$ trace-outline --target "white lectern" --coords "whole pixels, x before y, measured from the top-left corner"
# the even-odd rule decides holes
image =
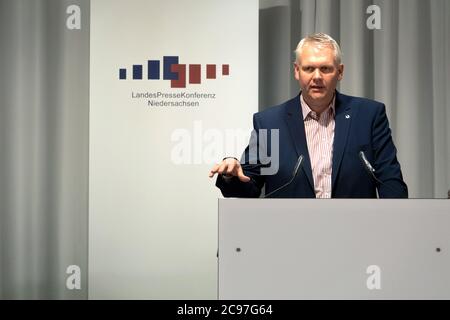
[[[443,199],[243,199],[219,199],[219,246],[218,299],[450,299],[450,200]]]

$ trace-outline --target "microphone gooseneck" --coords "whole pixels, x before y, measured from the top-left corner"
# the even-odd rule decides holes
[[[274,190],[269,193],[264,195],[262,198],[266,198],[278,192],[288,186],[294,181],[298,174],[303,163],[304,157],[303,155],[300,155],[297,160],[295,167],[294,167],[291,179],[289,181],[278,188]]]

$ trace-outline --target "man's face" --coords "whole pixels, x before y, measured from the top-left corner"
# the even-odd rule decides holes
[[[302,49],[301,54],[298,58],[298,62],[294,64],[295,72],[295,77],[299,82],[302,92],[303,97],[310,107],[327,107],[333,96],[338,82],[342,79],[344,65],[336,65],[334,51],[331,47],[326,46],[318,47],[307,43]]]

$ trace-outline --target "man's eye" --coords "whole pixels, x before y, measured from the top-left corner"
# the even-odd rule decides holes
[[[313,72],[314,68],[312,67],[305,67],[304,70],[306,72]]]
[[[325,67],[321,67],[321,72],[326,73],[328,73],[332,71],[332,68],[327,66],[323,66]]]

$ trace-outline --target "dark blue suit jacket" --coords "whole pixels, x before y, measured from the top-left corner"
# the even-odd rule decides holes
[[[335,110],[335,131],[333,148],[332,171],[332,198],[376,198],[378,193],[380,198],[407,198],[408,194],[407,187],[403,179],[400,166],[396,156],[396,149],[393,143],[384,104],[372,100],[344,95],[336,91]],[[247,147],[241,161],[244,173],[251,178],[250,182],[244,183],[234,177],[227,181],[219,174],[216,184],[221,190],[224,197],[259,197],[264,185],[266,195],[291,179],[293,170],[299,156],[303,155],[304,159],[301,170],[295,180],[287,187],[273,195],[273,197],[296,198],[315,198],[315,193],[310,160],[307,145],[299,95],[294,98],[280,105],[255,114],[253,118],[254,129],[257,134],[259,129],[279,129],[279,169],[277,173],[272,175],[261,175],[261,168],[265,167],[258,156],[257,163],[249,160],[251,148]],[[375,175],[382,183],[378,183],[368,173],[359,156],[359,151],[364,151],[367,159],[375,169]],[[264,145],[265,150],[270,156],[272,151],[271,141],[269,133],[268,143]],[[264,147],[259,143],[260,148]]]

